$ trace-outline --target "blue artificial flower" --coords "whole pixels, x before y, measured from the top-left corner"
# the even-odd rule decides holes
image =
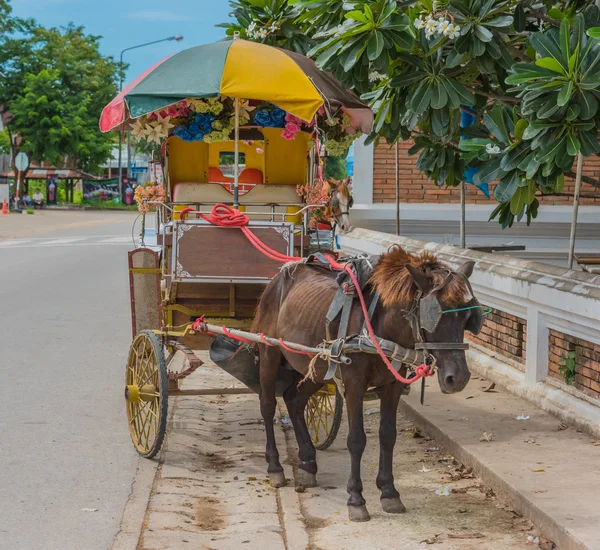
[[[184,125],[182,125],[178,127],[173,131],[173,135],[174,135],[185,141],[193,141],[193,139],[191,133],[186,129]]]
[[[274,127],[281,128],[285,126],[286,122],[285,118],[286,112],[278,107],[275,107],[270,115],[273,123]]]
[[[255,112],[254,117],[254,122],[257,126],[266,127],[273,127],[273,121],[271,117],[271,113],[266,109],[262,109]]]

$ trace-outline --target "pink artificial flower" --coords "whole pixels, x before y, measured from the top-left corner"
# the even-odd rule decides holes
[[[151,121],[156,121],[158,118],[157,114],[154,112],[153,112],[148,115],[148,120]]]
[[[325,114],[325,109],[323,105],[319,108],[318,113],[319,115],[324,116]]]
[[[257,154],[263,154],[264,150],[262,148],[258,147],[256,149]]]
[[[291,132],[296,133],[300,131],[300,126],[294,122],[289,122],[285,125],[285,129]]]
[[[294,140],[295,138],[295,133],[289,132],[288,130],[284,129],[281,134],[282,137],[287,140]]]

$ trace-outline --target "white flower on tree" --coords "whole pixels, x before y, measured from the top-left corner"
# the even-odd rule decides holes
[[[494,154],[499,154],[501,151],[500,147],[491,143],[487,143],[489,144],[486,144],[486,152],[489,154],[496,155]]]

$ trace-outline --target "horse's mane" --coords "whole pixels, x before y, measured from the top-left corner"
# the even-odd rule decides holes
[[[436,256],[428,250],[416,255],[407,252],[402,248],[398,246],[381,256],[370,278],[370,283],[378,291],[382,304],[386,307],[398,305],[404,309],[410,309],[414,301],[418,288],[405,265],[410,264],[423,272],[432,276],[434,286],[440,284],[446,279],[446,270],[451,269],[438,260]],[[465,280],[455,275],[440,291],[439,297],[445,305],[452,308],[463,304],[469,301],[470,290]]]

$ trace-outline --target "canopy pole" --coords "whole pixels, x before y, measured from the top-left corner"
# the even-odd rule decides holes
[[[234,209],[239,207],[239,98],[234,98],[235,111],[234,150]]]
[[[460,195],[460,204],[461,208],[460,211],[460,247],[464,249],[466,246],[466,196],[465,182],[461,180]]]
[[[576,176],[574,196],[572,225],[571,225],[569,249],[568,264],[569,269],[573,268],[576,231],[579,204],[580,200],[580,195],[582,175],[583,165],[583,157],[582,153],[579,153],[577,161]]]

